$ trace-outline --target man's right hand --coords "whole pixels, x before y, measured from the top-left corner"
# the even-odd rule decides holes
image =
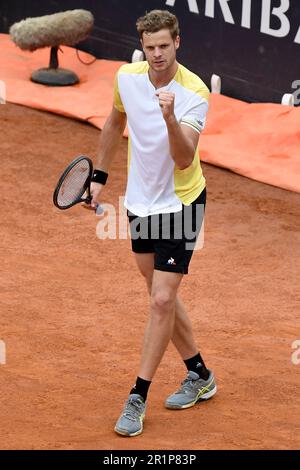
[[[92,182],[90,186],[91,196],[92,196],[91,207],[95,209],[96,209],[99,204],[100,206],[100,198],[103,186],[102,184],[98,183]]]

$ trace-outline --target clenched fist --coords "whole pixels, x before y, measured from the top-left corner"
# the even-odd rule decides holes
[[[156,94],[159,100],[159,105],[160,105],[163,116],[166,121],[170,119],[175,117],[174,111],[175,95],[175,94],[170,92],[164,91],[163,91]]]

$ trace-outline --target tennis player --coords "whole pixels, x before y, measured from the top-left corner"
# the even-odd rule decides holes
[[[145,332],[138,376],[115,427],[117,433],[126,436],[135,436],[142,433],[149,387],[171,339],[187,367],[187,375],[176,392],[167,397],[164,405],[169,409],[184,409],[194,406],[197,402],[211,398],[217,391],[213,372],[207,368],[197,346],[186,310],[178,295],[178,290],[184,275],[188,275],[188,268],[202,223],[206,198],[206,181],[203,175],[198,154],[199,135],[204,128],[208,108],[209,90],[199,77],[177,62],[176,53],[180,45],[178,18],[168,11],[154,10],[137,20],[137,28],[147,61],[123,65],[118,71],[115,81],[113,108],[101,134],[100,148],[91,188],[93,198],[92,207],[99,203],[103,186],[107,180],[110,164],[117,150],[127,122],[129,131],[129,162],[127,187],[125,201],[131,229],[132,247],[139,270],[146,281],[150,297],[149,319]]]

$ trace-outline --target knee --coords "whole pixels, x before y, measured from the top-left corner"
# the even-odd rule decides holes
[[[151,294],[151,311],[154,313],[161,313],[172,312],[175,307],[175,302],[172,296],[169,292],[158,291]]]

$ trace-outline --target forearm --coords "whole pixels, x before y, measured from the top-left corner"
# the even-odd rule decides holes
[[[95,168],[100,169],[108,173],[110,165],[113,159],[117,152],[126,124],[126,122],[119,124],[114,123],[111,117],[106,121],[104,128],[101,133],[98,152],[97,151],[96,163]]]
[[[177,167],[182,170],[186,168],[192,164],[195,154],[195,147],[192,140],[187,137],[183,132],[182,128],[174,116],[166,121],[169,139],[170,148],[170,152],[173,159]]]

